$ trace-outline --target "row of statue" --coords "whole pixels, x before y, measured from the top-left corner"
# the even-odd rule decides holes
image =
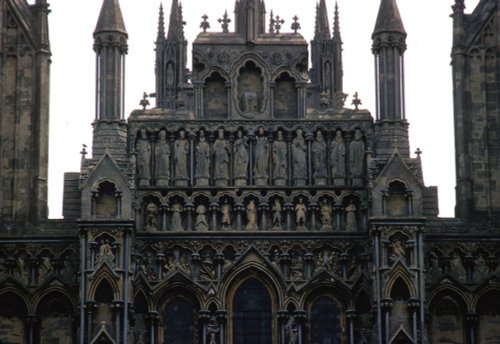
[[[213,204],[209,205],[201,204],[188,208],[179,203],[175,203],[168,207],[160,207],[152,201],[144,205],[144,231],[155,231],[211,231],[244,230],[248,231],[269,230],[316,230],[329,231],[342,229],[348,232],[358,232],[358,208],[352,201],[344,206],[333,206],[326,198],[317,205],[309,205],[305,203],[303,198],[299,197],[295,204],[283,204],[279,198],[274,199],[271,206],[267,203],[257,205],[255,200],[251,199],[244,204],[234,205],[230,204],[227,199],[221,204]]]
[[[349,184],[360,187],[363,183],[365,163],[365,145],[362,131],[356,128],[352,141],[346,144],[343,132],[339,129],[335,131],[333,139],[328,143],[322,131],[318,129],[313,137],[305,139],[303,129],[296,129],[295,133],[289,132],[286,139],[283,130],[278,130],[275,135],[267,134],[261,126],[255,135],[245,135],[241,128],[236,132],[236,136],[228,140],[224,129],[218,129],[216,138],[208,140],[206,131],[202,128],[195,139],[187,139],[185,130],[180,130],[176,136],[172,134],[168,140],[166,130],[160,130],[156,141],[152,143],[145,128],[141,129],[136,144],[138,186],[147,187],[153,184],[157,186],[215,186],[224,187],[232,185],[237,186],[255,185],[260,186],[272,185],[281,186],[328,185],[343,186]]]
[[[235,264],[236,256],[227,256],[223,254],[215,254],[208,250],[198,253],[192,253],[182,250],[174,249],[162,254],[154,256],[150,254],[142,255],[136,255],[131,265],[136,274],[141,272],[153,280],[161,280],[177,272],[181,272],[200,281],[209,282],[220,280],[222,274]],[[354,257],[348,257],[339,253],[325,249],[314,253],[305,254],[304,252],[298,251],[287,253],[274,249],[266,255],[271,265],[282,274],[285,281],[304,281],[323,271],[335,273],[343,278],[348,279],[361,268],[355,261]]]
[[[1,258],[0,256],[0,279],[8,275],[12,276],[24,285],[38,285],[42,283],[51,276],[56,276],[70,283],[76,283],[75,271],[76,273],[76,267],[73,262],[68,259],[56,259],[46,255],[38,257],[29,257],[21,255],[17,255],[17,257]]]

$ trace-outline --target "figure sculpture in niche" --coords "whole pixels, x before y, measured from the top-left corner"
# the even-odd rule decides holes
[[[363,179],[364,173],[364,163],[365,149],[365,145],[363,141],[363,134],[360,129],[356,129],[354,135],[353,141],[350,143],[349,150],[349,165],[351,176],[351,184],[354,186],[362,186]]]
[[[450,264],[451,271],[461,283],[466,281],[466,271],[462,262],[462,260],[460,254],[456,252],[454,252],[451,257]]]
[[[237,137],[234,143],[234,174],[235,186],[243,186],[247,184],[248,163],[249,161],[248,145],[247,141],[243,135],[243,131],[241,129],[237,131]]]
[[[358,230],[356,218],[356,214],[357,208],[351,200],[351,201],[345,210],[346,212],[346,231],[349,232],[355,232]]]
[[[157,230],[157,223],[158,207],[154,202],[150,202],[146,205],[145,214],[145,229],[148,230]]]
[[[141,129],[139,134],[139,138],[136,144],[137,158],[137,166],[138,172],[139,186],[149,186],[151,175],[150,165],[151,163],[151,147],[148,138],[146,129]]]
[[[198,205],[196,209],[196,214],[197,214],[195,222],[195,230],[205,232],[203,231],[208,231],[209,227],[206,215],[206,207],[203,205]]]
[[[179,136],[174,145],[175,172],[175,185],[180,186],[186,186],[188,178],[188,163],[187,161],[189,149],[189,144],[186,138],[184,129],[179,132]]]
[[[224,203],[221,207],[222,218],[221,219],[222,229],[228,229],[231,225],[232,220],[231,213],[232,208],[230,204],[228,204],[227,198]]]
[[[229,160],[230,150],[229,143],[225,140],[224,135],[224,130],[219,128],[218,133],[218,137],[214,143],[214,162],[215,160],[214,172],[215,186],[227,186],[229,179]]]
[[[102,263],[106,261],[110,263],[113,263],[115,258],[115,254],[113,252],[112,248],[107,239],[106,239],[104,240],[103,240],[99,248],[99,252],[96,256],[96,263]]]
[[[332,228],[332,217],[333,211],[331,205],[328,201],[327,199],[324,199],[321,205],[320,210],[320,217],[322,228],[322,230],[328,230]]]
[[[338,130],[335,133],[335,137],[331,144],[330,156],[330,160],[332,177],[334,185],[344,185],[346,176],[345,169],[345,160],[346,150],[343,139],[342,135],[342,131]]]
[[[184,229],[182,225],[182,220],[181,213],[183,208],[181,204],[177,203],[175,203],[172,207],[171,231],[183,231]]]
[[[326,185],[327,177],[327,146],[325,141],[321,130],[317,130],[315,140],[312,146],[313,168],[314,181],[316,185]]]
[[[250,200],[247,206],[247,223],[246,230],[253,231],[258,230],[257,221],[257,208],[255,204],[254,200]]]
[[[306,161],[307,151],[307,147],[303,136],[303,132],[301,129],[297,129],[296,136],[292,142],[293,171],[294,178],[294,182],[296,186],[304,186],[307,178],[307,165]]]
[[[258,98],[257,93],[248,91],[244,92],[243,103],[243,112],[247,114],[256,114],[258,111]]]
[[[196,172],[195,170],[196,185],[201,186],[209,186],[210,168],[210,146],[206,139],[204,130],[201,130],[199,135],[199,141],[196,147]]]
[[[268,180],[269,149],[268,140],[267,136],[265,136],[264,128],[260,127],[258,130],[258,134],[256,138],[255,157],[255,166],[254,171],[255,179],[255,183],[257,186],[266,185]]]
[[[282,207],[281,203],[279,199],[275,199],[274,203],[271,210],[272,210],[272,224],[274,229],[281,230],[282,228],[282,220],[283,222],[282,213]]]
[[[404,246],[404,243],[399,238],[395,238],[392,242],[391,246],[392,250],[392,252],[390,256],[390,261],[393,263],[399,260],[403,262],[406,262],[406,250]]]
[[[286,143],[283,138],[283,133],[280,129],[277,133],[277,139],[273,143],[273,148],[272,152],[273,160],[273,168],[274,184],[278,186],[286,185],[287,169],[287,147]]]
[[[298,342],[298,330],[296,321],[294,316],[290,316],[287,325],[285,326],[286,334],[286,335],[288,339],[287,344],[297,344]]]
[[[307,208],[305,204],[303,202],[303,197],[299,198],[299,202],[295,207],[296,223],[297,227],[304,227],[306,223]]]
[[[220,327],[217,323],[217,321],[214,315],[212,315],[209,322],[207,327],[208,339],[208,344],[217,344],[216,337],[217,335],[220,331]]]
[[[155,148],[155,164],[156,186],[168,186],[169,181],[170,177],[170,159],[171,153],[170,144],[167,140],[167,132],[164,130],[160,130],[159,135],[158,141]]]

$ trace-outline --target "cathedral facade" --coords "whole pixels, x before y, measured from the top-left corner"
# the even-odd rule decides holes
[[[68,343],[297,344],[441,343],[500,344],[500,90],[500,0],[481,0],[472,14],[464,14],[464,0],[454,0],[453,15],[452,69],[453,73],[457,183],[456,218],[439,218],[437,188],[424,185],[420,154],[410,156],[408,124],[405,116],[404,61],[407,35],[395,0],[382,0],[372,36],[376,75],[376,107],[373,114],[361,108],[357,95],[349,106],[343,88],[342,43],[337,5],[331,31],[326,0],[317,2],[315,35],[309,45],[302,35],[297,17],[287,33],[280,18],[266,11],[265,0],[235,0],[234,18],[223,15],[219,32],[211,32],[206,17],[192,46],[192,67],[187,67],[188,42],[185,37],[182,5],[173,0],[167,21],[160,6],[156,47],[156,92],[143,98],[141,108],[124,117],[125,60],[128,50],[128,35],[118,0],[104,0],[94,33],[94,49],[96,56],[96,111],[91,158],[83,148],[80,172],[64,174],[63,220],[47,220],[47,176],[50,57],[47,0],[0,0],[0,8],[0,270],[0,344]]]

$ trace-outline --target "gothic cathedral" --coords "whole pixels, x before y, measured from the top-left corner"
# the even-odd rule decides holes
[[[343,85],[342,42],[337,5],[331,28],[325,0],[317,2],[315,33],[310,45],[299,32],[300,25],[296,17],[288,33],[279,17],[267,12],[264,0],[235,0],[234,18],[224,14],[219,32],[209,31],[206,17],[192,46],[192,66],[187,66],[188,43],[185,37],[182,5],[173,0],[167,25],[161,6],[156,43],[154,109],[145,96],[139,109],[126,116],[124,109],[125,61],[128,50],[128,35],[118,0],[104,0],[94,33],[96,61],[96,109],[91,157],[83,150],[80,172],[64,174],[63,220],[47,219],[47,193],[50,54],[47,0],[0,0],[0,344],[327,344],[500,344],[500,0],[480,0],[472,14],[464,14],[464,0],[453,0],[451,62],[453,77],[457,185],[455,218],[439,218],[437,188],[424,185],[421,159],[410,155],[408,123],[405,116],[404,60],[407,34],[395,0],[382,0],[373,33],[376,106],[373,114],[361,108],[357,97],[347,106]]]

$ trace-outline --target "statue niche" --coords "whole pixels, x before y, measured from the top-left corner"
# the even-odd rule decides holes
[[[295,80],[287,74],[282,74],[276,81],[276,87],[274,93],[274,117],[277,119],[283,119],[296,118],[298,117],[297,94],[297,90],[295,84]]]
[[[226,119],[228,116],[228,106],[227,102],[226,81],[219,73],[213,73],[210,77],[206,79],[205,85],[204,102],[204,113],[206,118],[211,119]]]
[[[241,115],[246,118],[254,118],[260,116],[264,110],[265,104],[264,97],[265,99],[264,90],[264,80],[261,69],[253,62],[249,60],[239,71],[237,81],[238,88],[236,94],[237,99],[236,100],[237,107]]]

